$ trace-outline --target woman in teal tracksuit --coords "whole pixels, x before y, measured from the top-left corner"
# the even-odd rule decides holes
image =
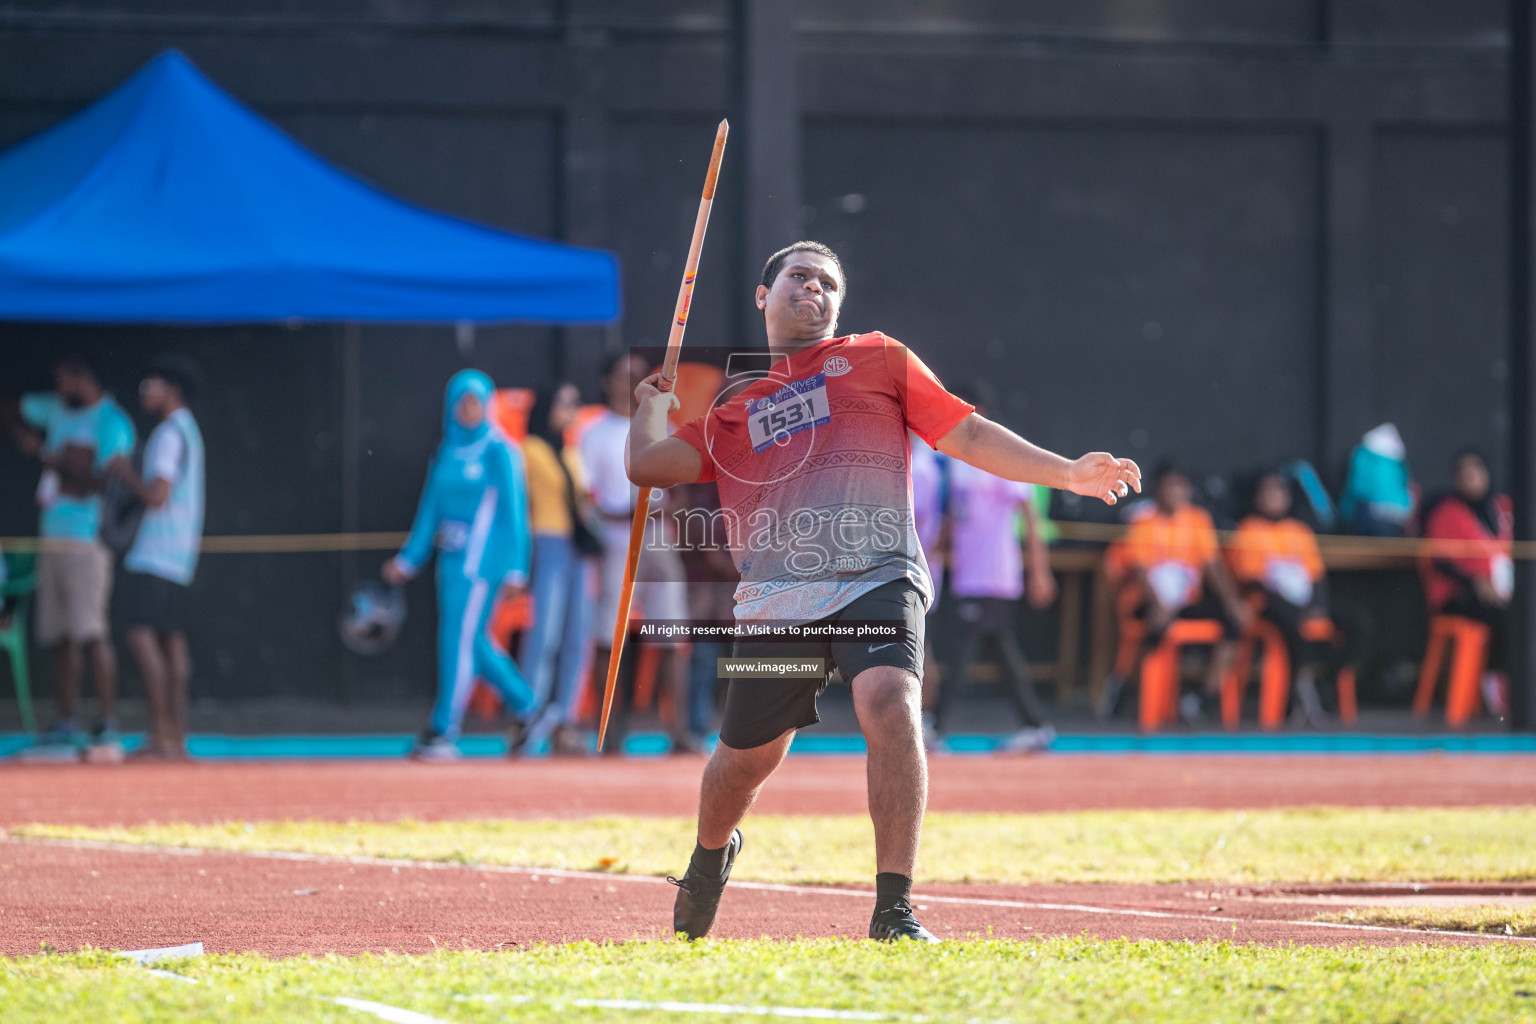
[[[490,421],[491,379],[479,371],[465,369],[449,380],[445,404],[443,441],[430,468],[411,533],[401,552],[383,568],[384,579],[395,586],[415,576],[436,546],[439,607],[439,691],[429,730],[421,739],[416,756],[431,761],[457,757],[456,738],[477,676],[496,687],[519,720],[533,710],[534,695],[510,657],[492,643],[485,630],[500,587],[520,589],[526,586],[530,552],[525,475],[521,454]],[[525,731],[521,726],[514,730],[514,748]]]

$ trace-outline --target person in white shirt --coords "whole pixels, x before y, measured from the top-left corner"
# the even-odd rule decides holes
[[[651,371],[646,359],[629,351],[613,358],[602,381],[608,408],[582,431],[578,444],[596,509],[602,524],[603,544],[597,612],[593,625],[596,646],[592,676],[601,686],[611,657],[613,631],[617,617],[633,515],[639,491],[627,478],[626,455],[635,388]],[[647,620],[688,620],[686,575],[680,556],[668,541],[665,502],[652,497],[652,518],[637,570],[633,602]],[[674,696],[673,751],[698,752],[702,749],[687,729],[687,652],[666,641],[646,641],[665,647],[658,679]],[[607,753],[619,753],[626,732],[629,698],[634,682],[621,679],[610,720]]]
[[[124,559],[128,605],[128,643],[143,680],[150,711],[150,739],[142,756],[175,760],[186,756],[187,710],[191,665],[187,639],[192,605],[190,589],[198,562],[204,516],[204,449],[200,430],[187,405],[202,376],[193,362],[175,354],[158,358],[139,384],[141,408],[158,421],[144,449],[142,474],[136,473],[126,458],[118,458],[108,468],[144,501],[145,510],[133,543]]]

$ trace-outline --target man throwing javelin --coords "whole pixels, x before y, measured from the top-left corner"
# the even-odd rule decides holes
[[[847,679],[868,750],[868,800],[876,838],[876,902],[869,933],[872,939],[938,941],[914,918],[910,895],[928,784],[920,715],[924,612],[933,599],[931,579],[913,528],[907,428],[946,454],[999,477],[1071,490],[1112,504],[1141,485],[1136,463],[1096,451],[1073,461],[1048,452],[975,413],[974,407],[949,393],[921,361],[900,343],[880,333],[836,335],[847,280],[837,255],[821,243],[801,241],[770,257],[756,292],[774,362],[772,371],[669,437],[666,418],[675,401],[651,375],[638,386],[630,434],[629,475],[638,486],[662,487],[716,480],[741,578],[735,612],[738,624],[797,624],[808,639],[788,643],[738,639],[736,657],[818,659]],[[820,679],[730,679],[718,747],[707,765],[702,782],[697,843],[675,901],[674,928],[692,939],[707,935],[743,839],[738,825],[789,749],[796,730],[819,721],[816,702],[828,681]],[[873,622],[902,626],[889,639],[851,638],[837,625]]]

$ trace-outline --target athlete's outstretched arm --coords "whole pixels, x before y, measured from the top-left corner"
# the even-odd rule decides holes
[[[1069,460],[1037,446],[1004,427],[973,412],[939,440],[935,448],[987,472],[1007,479],[1043,485],[1101,499],[1112,505],[1132,490],[1141,491],[1141,471],[1133,460],[1116,458],[1106,452],[1091,452],[1075,460]]]
[[[677,400],[670,392],[662,392],[655,386],[660,377],[659,373],[646,378],[634,391],[639,405],[631,421],[627,456],[627,469],[630,481],[639,486],[666,488],[698,480],[703,468],[702,458],[697,450],[687,442],[667,436],[667,417]]]
[[[400,553],[384,564],[381,574],[387,584],[400,585],[414,577],[430,556],[439,521],[434,469],[435,459],[433,465],[429,466],[426,483],[423,488],[416,517],[407,540]]]

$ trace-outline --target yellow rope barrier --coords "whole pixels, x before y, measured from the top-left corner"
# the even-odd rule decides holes
[[[406,532],[365,532],[359,533],[213,535],[202,538],[202,553],[214,554],[325,553],[397,550],[406,541]],[[1458,540],[1429,541],[1419,538],[1385,538],[1319,534],[1317,540],[1326,558],[1400,560],[1429,555],[1448,558],[1484,556],[1487,552],[1482,542]],[[1124,525],[1057,521],[1054,525],[1060,539],[1101,543],[1110,543],[1125,534]],[[0,537],[0,550],[21,553],[39,551],[42,542],[37,537]],[[1512,557],[1522,560],[1536,560],[1536,542],[1515,542]],[[1217,531],[1222,543],[1230,543],[1235,536],[1235,531]]]

